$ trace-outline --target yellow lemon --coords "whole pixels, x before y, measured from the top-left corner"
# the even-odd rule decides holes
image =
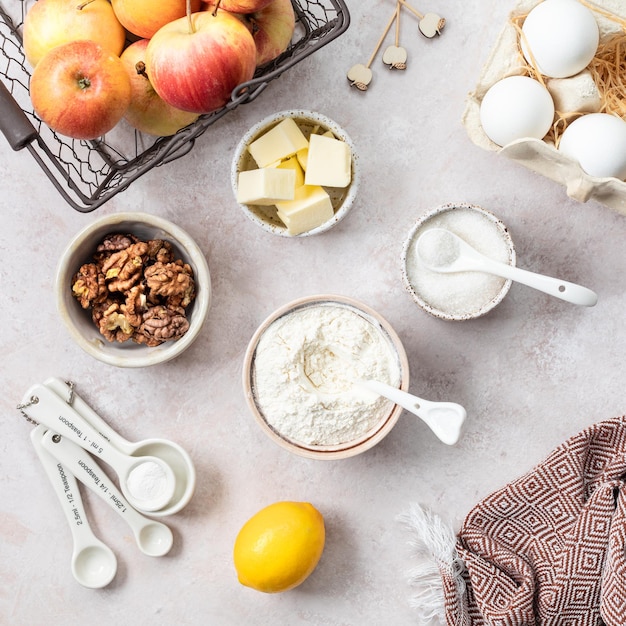
[[[275,593],[294,588],[303,582],[313,571],[319,562],[325,544],[325,530],[323,516],[311,503],[282,501],[270,505],[262,509],[249,519],[241,529],[235,541],[234,550],[234,564],[241,584],[266,593]]]

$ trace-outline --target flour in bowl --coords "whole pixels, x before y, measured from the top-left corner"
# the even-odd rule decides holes
[[[343,444],[359,439],[384,420],[391,412],[394,403],[358,386],[357,380],[372,379],[399,386],[400,370],[398,358],[389,338],[381,327],[349,307],[329,303],[305,307],[284,315],[272,323],[262,335],[256,348],[253,371],[254,391],[256,402],[267,423],[282,436],[297,443],[322,446]]]

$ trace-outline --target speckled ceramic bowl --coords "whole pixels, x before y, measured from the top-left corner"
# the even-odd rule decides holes
[[[470,274],[477,274],[473,272],[453,274],[436,274],[422,265],[416,255],[415,246],[418,238],[425,230],[436,226],[449,229],[488,256],[492,257],[495,247],[502,261],[514,266],[516,262],[516,254],[513,242],[507,228],[501,220],[492,213],[476,205],[464,203],[447,203],[427,212],[419,218],[410,230],[402,250],[402,280],[405,287],[417,304],[425,311],[438,318],[451,321],[462,321],[480,317],[492,310],[503,300],[510,288],[512,281],[492,276],[484,275],[484,280],[489,282],[483,290],[477,290],[470,296],[472,285]],[[424,288],[424,282],[429,276],[436,279],[439,293],[435,294]],[[489,247],[487,240],[493,245],[493,249],[481,249],[481,245]]]
[[[211,282],[207,262],[200,248],[184,230],[165,219],[143,213],[119,213],[97,219],[81,231],[70,241],[57,266],[55,287],[57,307],[62,320],[75,342],[85,351],[96,359],[114,366],[132,368],[149,366],[166,362],[180,355],[197,337],[206,319],[211,301]],[[192,267],[196,285],[196,296],[185,312],[190,323],[188,331],[179,339],[165,342],[155,348],[137,344],[131,340],[120,343],[107,341],[101,334],[91,318],[91,311],[83,309],[72,293],[72,280],[82,264],[90,262],[97,246],[105,236],[114,233],[130,233],[143,240],[159,238],[170,242],[173,246],[176,258],[181,258]]]
[[[334,445],[313,445],[293,440],[280,433],[268,422],[257,400],[255,377],[255,362],[257,348],[262,337],[275,321],[289,314],[306,308],[331,306],[344,307],[356,313],[369,323],[374,331],[379,332],[389,348],[391,355],[397,359],[399,378],[399,388],[406,391],[409,386],[409,367],[407,357],[401,341],[389,323],[379,314],[367,306],[353,299],[335,295],[318,295],[298,299],[281,307],[264,320],[252,337],[246,350],[243,367],[243,388],[248,405],[256,421],[266,435],[281,447],[298,455],[314,459],[329,460],[347,458],[361,453],[371,448],[381,441],[391,430],[397,421],[403,409],[389,400],[389,409],[375,425],[355,439]]]
[[[346,216],[352,206],[359,187],[360,171],[358,156],[354,144],[346,132],[335,122],[322,114],[305,110],[287,110],[269,116],[256,124],[242,137],[235,150],[231,170],[231,184],[235,197],[237,196],[238,178],[241,171],[256,169],[257,165],[247,149],[251,143],[286,118],[293,118],[307,138],[314,129],[330,130],[337,139],[344,141],[349,145],[352,153],[352,170],[351,183],[345,188],[325,188],[330,196],[334,211],[333,218],[313,229],[297,235],[290,235],[278,215],[274,206],[266,206],[239,204],[247,217],[266,231],[276,235],[287,237],[304,237],[319,234],[329,230]]]

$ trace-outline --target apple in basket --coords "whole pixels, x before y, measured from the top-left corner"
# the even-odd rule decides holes
[[[240,17],[250,30],[253,36],[257,50],[257,66],[260,66],[274,59],[287,49],[292,39],[295,27],[295,14],[291,0],[271,0],[265,7],[245,14],[241,14]],[[224,4],[223,0],[220,6]]]
[[[26,59],[34,68],[44,54],[54,47],[70,41],[82,39],[94,41],[118,56],[125,46],[126,33],[116,16],[108,0],[39,0],[30,6],[24,20],[23,31],[23,46]]]
[[[161,27],[167,23],[186,15],[186,0],[111,0],[112,7],[122,25],[131,33],[139,37],[149,39]],[[200,7],[200,0],[190,0],[192,12],[198,11]]]
[[[221,8],[230,12],[237,13],[247,14],[261,10],[270,4],[273,0],[221,0],[220,5]]]
[[[53,131],[78,139],[94,139],[109,131],[119,122],[130,103],[131,89],[127,72],[119,57],[111,53],[95,42],[88,40],[79,40],[58,46],[47,52],[34,69],[30,83],[30,95],[34,111]]]
[[[150,40],[146,52],[146,66],[148,75],[156,92],[169,104],[180,109],[197,113],[209,113],[224,106],[230,99],[232,90],[239,84],[252,79],[256,66],[256,47],[251,34],[243,23],[234,15],[215,6],[212,10],[198,12],[171,22],[160,28]]]
[[[125,49],[120,58],[129,75],[131,87],[131,102],[124,115],[127,122],[139,131],[156,136],[169,136],[174,134],[179,130],[192,123],[198,118],[198,114],[180,110],[173,107],[167,103],[157,94],[152,85],[145,69],[145,53],[148,43],[148,39],[141,39],[131,44]]]

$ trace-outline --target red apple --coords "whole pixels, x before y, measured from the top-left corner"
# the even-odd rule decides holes
[[[242,21],[247,24],[253,36],[257,50],[257,67],[274,59],[287,49],[292,39],[295,27],[295,15],[291,0],[272,0],[263,9],[241,16]]]
[[[222,9],[235,13],[240,13],[245,14],[260,11],[272,2],[272,0],[220,0],[219,5]],[[209,0],[209,5],[212,1],[214,5],[217,0]]]
[[[112,7],[118,19],[128,31],[139,37],[149,39],[155,34],[157,30],[167,23],[182,17],[186,15],[186,0],[111,0]],[[199,11],[201,0],[191,0],[191,12]]]
[[[146,66],[148,75],[157,93],[173,107],[196,113],[208,113],[224,106],[230,99],[231,93],[236,86],[252,78],[256,67],[256,47],[252,36],[244,24],[230,12],[218,10],[198,12],[166,24],[151,38],[146,51]]]
[[[39,0],[32,4],[25,17],[23,29],[23,44],[25,56],[30,64],[34,67],[44,55],[52,48],[70,41],[85,39],[94,41],[118,56],[122,51],[125,43],[126,33],[113,11],[110,3],[106,0]]]
[[[131,91],[128,75],[120,59],[93,41],[82,40],[63,44],[52,49],[42,58],[33,71],[30,83],[30,94],[34,111],[51,129],[61,134],[80,139],[94,139],[109,131],[119,122],[130,103]]]
[[[139,131],[157,136],[169,136],[174,134],[182,128],[192,123],[198,118],[198,114],[179,110],[166,103],[155,91],[145,70],[145,53],[148,43],[148,39],[142,39],[128,46],[120,57],[129,75],[131,87],[131,102],[124,115],[125,120]]]

